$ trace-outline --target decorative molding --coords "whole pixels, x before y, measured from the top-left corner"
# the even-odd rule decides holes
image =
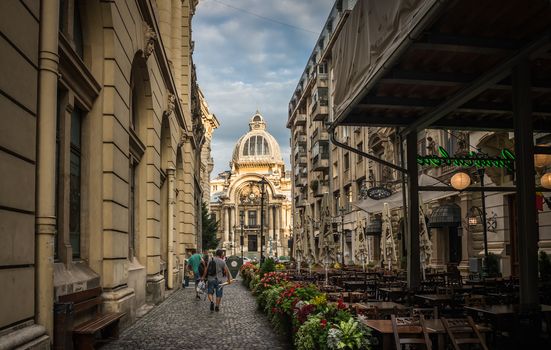
[[[167,108],[164,112],[164,115],[167,117],[171,115],[174,112],[176,101],[175,95],[171,93],[168,94],[167,103]]]
[[[144,23],[144,39],[145,43],[144,48],[142,55],[145,60],[147,60],[154,50],[155,42],[157,39],[157,35],[156,33],[150,25],[146,23]]]

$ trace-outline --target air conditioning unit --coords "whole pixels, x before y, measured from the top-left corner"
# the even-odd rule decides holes
[[[472,273],[481,273],[482,271],[482,258],[475,257],[471,257],[470,259],[469,257],[469,272]]]

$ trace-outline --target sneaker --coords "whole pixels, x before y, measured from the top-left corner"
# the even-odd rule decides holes
[[[213,311],[214,309],[214,304],[212,301],[210,304],[210,311]]]
[[[219,306],[216,306],[215,309],[216,312],[219,312],[220,311]]]

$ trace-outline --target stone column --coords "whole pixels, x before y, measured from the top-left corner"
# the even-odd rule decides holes
[[[468,275],[469,269],[469,257],[471,256],[470,237],[468,224],[464,220],[462,223],[462,227],[460,228],[462,236],[461,237],[461,261],[458,267],[462,274]],[[469,207],[469,199],[470,195],[464,192],[459,195],[460,200],[461,214],[461,218],[466,217]]]
[[[223,209],[224,215],[224,244],[228,241],[229,233],[229,211],[228,207],[224,207]]]
[[[35,307],[36,323],[45,327],[50,339],[53,335],[53,330],[54,272],[53,268],[54,238],[56,227],[55,195],[56,171],[56,135],[58,70],[59,0],[44,0],[41,5],[40,22],[39,74],[38,119],[37,131],[38,141],[37,154],[36,215],[36,282],[35,293],[36,303]]]
[[[167,221],[168,222],[167,229],[167,242],[168,246],[167,263],[167,279],[168,277],[167,285],[169,289],[173,289],[174,250],[174,243],[173,241],[174,237],[173,233],[174,221],[174,207],[175,203],[174,194],[174,182],[175,168],[167,168],[168,193],[167,200],[168,200]]]

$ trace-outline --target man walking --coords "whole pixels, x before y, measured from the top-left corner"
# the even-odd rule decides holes
[[[195,283],[196,299],[200,300],[200,296],[199,295],[197,286],[199,281],[201,277],[200,270],[206,270],[204,265],[205,263],[203,259],[203,255],[199,253],[194,253],[188,260],[188,264],[191,268],[193,271]],[[202,267],[201,269],[201,265],[203,265]]]
[[[219,286],[225,281],[231,284],[232,280],[229,270],[224,260],[224,254],[223,250],[219,249],[215,252],[215,257],[210,261],[206,270],[202,277],[203,279],[207,278],[208,282],[208,296],[210,303],[210,310],[218,312],[220,307],[221,299],[223,295],[223,288]],[[216,292],[216,306],[214,303],[214,295]]]

